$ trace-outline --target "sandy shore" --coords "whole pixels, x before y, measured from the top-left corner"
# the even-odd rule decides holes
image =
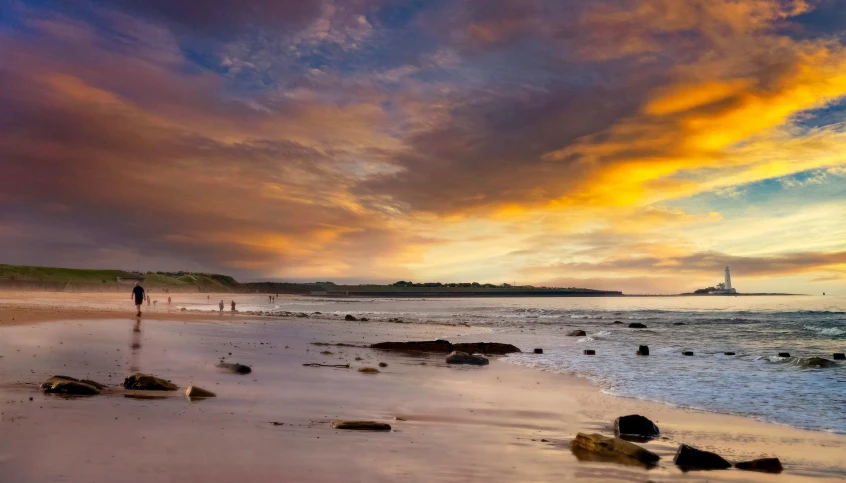
[[[92,298],[65,295],[1,294],[0,303],[0,473],[8,481],[477,481],[842,481],[846,471],[846,437],[799,430],[738,417],[672,408],[666,405],[607,396],[580,378],[523,368],[495,358],[488,367],[447,367],[440,356],[408,356],[359,348],[313,346],[312,342],[370,343],[379,341],[445,338],[454,341],[486,340],[488,329],[375,322],[349,323],[329,318],[276,318],[152,311],[137,324],[128,301]],[[567,445],[577,432],[610,432],[614,417],[635,413],[646,415],[661,427],[663,438],[643,445],[663,457],[656,469],[576,460]],[[681,473],[671,461],[680,442],[719,453],[731,461],[777,455],[787,468],[780,476],[734,470]],[[174,380],[181,388],[193,383],[217,392],[219,398],[189,403],[179,391],[159,400],[126,399],[117,385],[134,368]],[[113,387],[102,395],[82,400],[43,396],[35,384],[56,373],[96,379]],[[334,419],[370,419],[393,424],[391,433],[355,433],[330,428]],[[246,377],[223,373],[213,367],[219,356],[251,365],[255,371]],[[351,364],[351,369],[302,367],[310,362]],[[379,361],[389,364],[376,375],[360,374],[356,367],[376,367]]]

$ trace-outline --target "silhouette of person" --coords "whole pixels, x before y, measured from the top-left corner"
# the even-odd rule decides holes
[[[145,298],[145,293],[144,289],[140,284],[140,282],[136,282],[134,287],[132,291],[131,298],[133,298],[137,309],[137,316],[142,316],[141,307]]]
[[[221,314],[224,308],[224,303],[222,299],[219,303],[219,307]]]
[[[233,313],[236,312],[236,304],[233,299],[231,303],[231,310]]]

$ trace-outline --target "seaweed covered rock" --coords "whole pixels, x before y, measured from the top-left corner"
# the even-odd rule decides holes
[[[171,391],[175,391],[179,388],[170,381],[146,374],[140,373],[136,373],[126,378],[123,384],[124,388],[135,390]]]
[[[596,433],[592,434],[578,433],[576,437],[571,444],[571,448],[575,451],[584,451],[614,458],[620,458],[633,460],[646,465],[655,465],[661,457],[633,443],[618,438],[606,437]]]
[[[99,394],[100,390],[95,387],[80,381],[74,380],[62,379],[53,377],[41,385],[45,393],[52,394],[77,395],[82,396],[91,396]]]
[[[483,357],[479,356],[471,355],[465,352],[454,351],[446,357],[446,362],[449,364],[458,364],[481,365],[485,365],[489,364],[489,360]]]

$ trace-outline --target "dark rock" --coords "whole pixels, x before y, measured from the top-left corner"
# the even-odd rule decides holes
[[[501,343],[489,342],[479,342],[477,343],[462,343],[452,344],[452,351],[466,352],[470,354],[477,353],[488,355],[501,355],[518,352],[522,351],[514,345]]]
[[[82,382],[73,380],[51,378],[42,385],[45,393],[56,394],[90,396],[99,394],[100,390],[98,388]]]
[[[778,458],[762,458],[746,462],[740,462],[735,464],[735,468],[743,470],[764,472],[771,473],[779,473],[783,471],[783,468]]]
[[[644,345],[640,345],[637,352],[637,355],[648,356],[649,354],[649,350],[648,346]]]
[[[381,372],[378,369],[369,367],[363,367],[358,369],[358,372],[366,374],[377,374]]]
[[[348,321],[357,321],[359,320],[355,317],[349,314],[348,313],[345,317],[345,320]]]
[[[678,326],[685,325],[685,323],[681,322],[677,322],[673,323],[674,326]]]
[[[731,356],[735,355],[737,353],[733,352],[729,351],[730,352],[724,352],[724,355]]]
[[[534,351],[535,354],[543,354],[544,352],[542,348],[535,348]]]
[[[126,378],[123,384],[125,389],[141,390],[175,391],[179,387],[168,380],[161,379],[154,376],[141,373],[137,373]]]
[[[682,444],[678,449],[674,459],[675,464],[685,470],[698,469],[725,469],[731,467],[730,463],[720,456],[714,453],[704,451]]]
[[[215,366],[219,368],[227,370],[233,373],[240,374],[250,374],[253,370],[248,366],[237,363],[220,362]]]
[[[778,357],[791,357],[789,352],[780,352],[779,354],[778,352]]]
[[[448,353],[452,351],[452,344],[445,340],[437,340],[433,341],[423,341],[401,342],[383,342],[371,345],[370,348],[385,350],[392,350],[414,352],[431,352]]]
[[[628,415],[619,417],[614,420],[614,428],[615,434],[619,437],[625,435],[637,436],[649,438],[654,437],[660,434],[659,428],[649,419],[640,415]]]
[[[337,429],[356,430],[383,431],[390,431],[391,427],[389,424],[372,421],[335,421],[332,426]]]
[[[567,336],[578,337],[586,336],[586,332],[583,330],[575,330],[568,333]]]
[[[74,381],[79,382],[79,380],[68,376],[58,375],[54,375],[46,380],[46,381],[39,386],[43,389],[46,389],[56,382],[61,381]]]
[[[846,353],[834,353],[833,355],[833,359],[836,360],[846,360]]]
[[[636,322],[634,323],[630,323],[628,327],[631,328],[647,328],[647,326],[645,324]]]
[[[481,365],[485,365],[489,364],[488,359],[480,356],[471,355],[465,352],[453,351],[446,358],[446,362],[449,364],[460,364]]]
[[[814,357],[809,358],[800,360],[800,366],[805,367],[824,368],[836,366],[836,363],[830,360],[824,358]]]
[[[369,319],[365,317],[363,317],[359,319],[359,321],[363,321],[365,322],[369,321]]]
[[[632,461],[648,465],[653,465],[659,461],[660,457],[656,454],[649,451],[637,445],[619,438],[606,437],[596,433],[592,434],[578,433],[576,437],[571,444],[571,448],[575,452],[579,450],[604,456],[619,458],[623,458],[623,462]]]
[[[686,356],[693,356],[694,354],[694,352],[692,351],[683,351],[683,355]]]
[[[216,397],[216,394],[210,391],[192,385],[187,388],[185,393],[188,398],[192,399],[196,399],[209,398]]]
[[[595,355],[595,350],[593,350],[585,349],[583,352],[584,355]]]
[[[377,365],[380,365],[378,366],[384,368],[388,366],[388,364],[383,362],[381,362]]]
[[[84,379],[79,382],[81,382],[87,384],[96,388],[99,390],[103,390],[106,386],[92,380],[86,379]]]
[[[623,322],[619,321],[614,321],[613,324],[623,324]]]

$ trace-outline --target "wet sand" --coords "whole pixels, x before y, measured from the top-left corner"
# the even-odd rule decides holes
[[[580,378],[523,368],[495,359],[487,367],[447,367],[442,356],[410,356],[361,348],[313,346],[312,342],[370,343],[379,341],[444,338],[455,342],[487,340],[496,337],[485,328],[399,324],[381,322],[351,323],[333,319],[256,317],[168,312],[145,314],[140,323],[114,299],[97,306],[100,294],[92,294],[90,306],[74,307],[62,295],[45,297],[41,306],[37,295],[0,296],[0,481],[30,482],[51,481],[478,481],[842,481],[846,473],[846,437],[803,430],[605,395]],[[653,470],[610,463],[579,461],[567,446],[577,432],[600,432],[610,436],[613,417],[634,413],[646,415],[661,427],[663,438],[643,445],[663,458]],[[780,457],[787,471],[776,476],[735,470],[681,473],[671,461],[679,442],[717,452],[732,461],[768,456]],[[157,399],[129,399],[119,385],[134,369],[170,379],[183,389],[192,383],[218,393],[218,398],[191,402],[179,391]],[[89,378],[110,385],[102,395],[86,398],[64,398],[42,394],[36,385],[54,373]],[[337,431],[330,426],[335,419],[372,419],[393,425],[390,433]],[[253,366],[253,374],[235,376],[214,367],[220,357]],[[380,361],[389,364],[376,375],[359,374],[357,367],[376,367]],[[303,367],[309,363],[351,364],[351,369]]]

